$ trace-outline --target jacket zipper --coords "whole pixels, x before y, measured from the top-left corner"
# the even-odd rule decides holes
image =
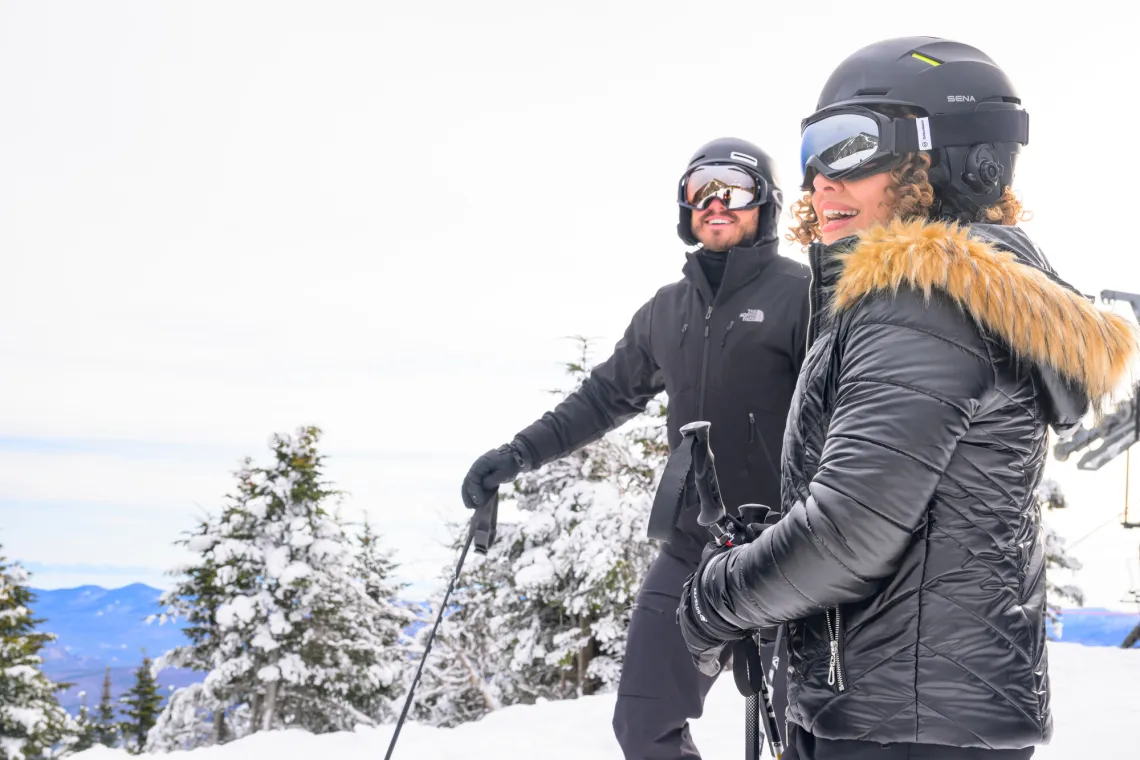
[[[809,302],[808,327],[806,331],[805,344],[805,353],[810,350],[811,346],[814,341],[816,328],[814,323],[817,306],[817,297],[815,285],[817,270],[821,254],[818,247],[813,250],[814,256],[809,257]]]
[[[720,343],[721,349],[725,347],[727,339],[735,323],[735,320],[731,320],[722,338],[721,345]]]
[[[833,608],[829,608],[826,612],[827,625],[830,639],[830,660],[828,678],[829,685],[838,686],[838,691],[843,692],[846,688],[845,675],[843,669],[842,626],[841,608],[837,606]],[[832,619],[832,613],[834,609],[835,621],[833,626]]]
[[[760,434],[756,422],[754,412],[748,412],[749,425],[748,440],[749,445],[759,442],[760,447],[766,462],[773,475],[778,481],[781,477],[781,473],[764,439]]]
[[[708,355],[709,347],[709,321],[713,308],[710,304],[707,308],[705,315],[704,337],[700,381],[698,388],[698,403],[697,420],[703,420],[704,391],[707,374]]]

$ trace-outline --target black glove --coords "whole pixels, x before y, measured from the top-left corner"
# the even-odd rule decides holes
[[[513,481],[528,465],[519,447],[512,443],[487,452],[481,456],[473,463],[462,484],[462,499],[468,509],[477,509],[483,506],[494,496],[500,485]]]
[[[705,592],[706,578],[717,573],[723,574],[732,549],[706,549],[697,570],[686,580],[677,612],[677,620],[687,647],[699,671],[710,677],[718,674],[725,660],[724,651],[729,645],[748,636],[749,632],[730,625],[717,615]]]
[[[708,543],[702,553],[702,559],[695,573],[686,581],[677,613],[677,619],[687,646],[699,670],[709,676],[715,676],[722,666],[724,649],[731,644],[756,633],[762,642],[775,640],[778,627],[747,630],[741,629],[718,614],[709,600],[723,597],[728,587],[727,568],[733,552],[744,550],[746,544],[740,543],[733,547],[718,548],[714,543]],[[763,505],[750,503],[739,507],[740,518],[751,531],[753,540],[781,519],[781,514]]]

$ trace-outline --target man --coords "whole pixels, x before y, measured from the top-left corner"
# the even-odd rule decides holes
[[[667,430],[671,449],[680,443],[679,427],[694,420],[710,420],[722,493],[729,509],[748,502],[780,504],[779,464],[786,416],[805,351],[810,273],[807,267],[777,254],[782,197],[770,157],[752,143],[724,137],[704,145],[694,154],[678,185],[679,235],[685,243],[701,247],[687,256],[682,279],[662,288],[638,310],[610,357],[596,366],[579,389],[508,442],[476,460],[462,485],[463,499],[470,509],[486,504],[499,486],[596,440],[640,413],[663,390],[668,396]],[[713,680],[696,670],[674,618],[683,585],[698,564],[710,535],[695,521],[700,509],[686,506],[641,586],[632,615],[612,726],[628,760],[699,758],[689,733],[689,720],[699,717]],[[684,501],[696,505],[693,494]]]

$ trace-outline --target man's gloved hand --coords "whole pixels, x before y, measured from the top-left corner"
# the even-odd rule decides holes
[[[512,444],[506,444],[483,454],[473,464],[464,479],[461,490],[464,504],[470,509],[477,509],[485,505],[494,495],[502,484],[513,481],[527,464],[519,448]]]
[[[708,600],[707,589],[709,579],[724,573],[731,549],[710,550],[706,548],[702,560],[695,573],[688,578],[683,587],[681,599],[677,613],[677,620],[687,647],[698,669],[707,676],[715,676],[720,671],[724,658],[724,651],[727,646],[746,637],[748,633],[732,626],[719,617]],[[723,582],[713,584],[723,589]]]

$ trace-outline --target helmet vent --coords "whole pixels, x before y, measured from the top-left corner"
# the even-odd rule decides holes
[[[890,88],[865,88],[858,90],[855,94],[855,96],[885,96],[890,92]]]
[[[942,62],[931,57],[915,51],[911,53],[911,57],[929,64],[932,66],[937,66],[942,65]]]

